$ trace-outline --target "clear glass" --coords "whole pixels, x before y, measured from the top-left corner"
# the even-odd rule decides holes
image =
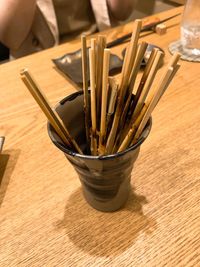
[[[185,6],[182,18],[181,27],[181,40],[183,51],[184,51],[189,54],[194,55],[200,56],[200,0],[187,0]]]

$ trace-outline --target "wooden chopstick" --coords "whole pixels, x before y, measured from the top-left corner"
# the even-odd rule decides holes
[[[103,62],[104,50],[106,47],[106,37],[102,35],[99,35],[97,38],[97,48],[96,65],[96,87],[97,105],[97,121],[98,123],[98,118],[100,118],[101,112],[101,106],[102,88],[102,84],[103,66]],[[98,130],[100,128],[98,124],[97,126]]]
[[[163,52],[159,51],[156,54],[155,59],[149,72],[149,74],[147,78],[143,88],[141,94],[139,98],[133,114],[133,116],[137,116],[141,110],[142,108],[148,93],[151,87],[153,81],[155,77],[157,71],[159,67],[160,62],[163,55]]]
[[[119,152],[127,148],[130,144],[132,145],[137,142],[142,132],[154,109],[158,103],[160,99],[166,90],[174,76],[180,67],[177,63],[180,57],[180,53],[175,53],[172,57],[158,84],[157,88],[154,94],[151,94],[147,99],[147,103],[143,105],[143,107],[135,122],[132,126],[119,148],[118,151]]]
[[[134,29],[132,35],[131,41],[126,52],[122,69],[122,74],[121,81],[119,87],[119,95],[117,103],[117,105],[114,117],[112,126],[106,145],[106,152],[107,154],[111,153],[115,140],[120,118],[123,108],[124,98],[126,94],[129,80],[132,68],[134,63],[137,50],[137,46],[139,37],[139,35],[142,25],[142,21],[137,19],[134,25]]]
[[[177,64],[177,63],[179,60],[181,56],[181,54],[179,52],[175,52],[170,61],[168,65],[169,68],[170,66],[174,68]]]
[[[169,67],[161,79],[157,89],[155,93],[151,98],[143,107],[141,111],[134,124],[133,124],[126,137],[123,141],[118,150],[118,152],[120,152],[128,147],[130,143],[134,144],[139,138],[147,122],[150,117],[153,110],[157,104],[162,94],[163,90],[168,82],[173,72],[173,67]],[[134,139],[132,141],[132,139],[134,135]]]
[[[139,87],[135,97],[133,101],[133,105],[134,109],[131,116],[130,121],[125,127],[122,127],[123,131],[121,135],[121,140],[131,129],[133,124],[140,112],[144,104],[146,98],[148,94],[157,71],[159,67],[160,62],[163,55],[163,53],[157,49],[155,49],[152,54],[147,65],[147,66],[141,79]],[[118,142],[119,144],[119,139]]]
[[[124,124],[126,123],[126,118],[127,114],[130,104],[133,90],[136,78],[140,68],[146,49],[148,45],[146,42],[142,42],[139,47],[137,53],[135,62],[130,76],[129,86],[128,91],[128,95],[122,115],[120,121],[120,127],[123,131]]]
[[[166,71],[164,76],[161,80],[157,90],[155,94],[151,100],[147,104],[148,107],[145,113],[134,137],[133,143],[137,141],[139,138],[147,122],[150,117],[152,112],[156,106],[159,100],[163,93],[163,91],[166,87],[166,83],[167,85],[171,79],[172,75],[174,70],[173,67],[168,67],[167,71]]]
[[[105,48],[106,38],[99,35],[97,43],[95,38],[91,39],[91,47],[89,50],[90,90],[90,97],[89,97],[87,73],[87,55],[86,36],[81,36],[82,50],[82,68],[85,120],[86,136],[88,147],[90,146],[91,155],[103,155],[120,152],[138,141],[154,109],[163,95],[180,66],[177,63],[180,57],[178,53],[174,54],[162,75],[160,80],[157,84],[155,91],[151,92],[152,85],[158,69],[163,53],[157,49],[154,49],[150,56],[136,92],[136,96],[132,99],[132,93],[135,88],[135,84],[143,57],[147,47],[147,43],[143,42],[139,47],[138,44],[139,35],[141,28],[141,20],[136,20],[131,40],[126,52],[121,75],[120,83],[118,84],[115,78],[108,78],[109,72],[110,50]],[[79,153],[84,154],[65,126],[57,113],[50,106],[45,96],[27,69],[21,70],[21,78],[55,130],[62,140],[69,146]]]
[[[162,96],[168,87],[172,79],[173,79],[180,67],[180,65],[176,65],[175,67],[174,65],[174,69],[170,77],[170,78],[163,89],[162,95],[160,97]]]
[[[79,152],[77,153],[83,154],[82,150],[80,148],[76,142],[71,136],[67,129],[58,115],[53,109],[52,110],[48,101],[37,84],[34,80],[32,76],[27,69],[25,69],[20,72],[21,78],[24,83],[42,110],[46,116],[50,123],[61,138],[65,144],[72,147],[72,146]]]
[[[97,155],[97,129],[96,110],[96,91],[95,72],[95,50],[92,48],[90,48],[89,51],[90,73],[90,85],[91,91],[90,95],[91,103],[91,120],[92,124],[91,137],[91,151],[92,155]]]
[[[88,73],[87,69],[88,69],[87,51],[86,36],[84,35],[81,36],[82,54],[82,67],[83,85],[84,103],[85,122],[86,135],[87,147],[88,151],[90,146],[89,127],[89,100],[88,83]]]
[[[123,130],[123,132],[121,135],[121,140],[123,140],[126,135],[131,127],[132,127],[133,123],[134,123],[135,117],[134,111],[139,99],[141,95],[145,84],[152,66],[155,59],[156,55],[157,54],[159,50],[156,48],[154,48],[151,53],[146,66],[144,70],[143,74],[138,87],[136,91],[136,95],[135,95],[132,103],[130,107],[129,108],[129,114],[133,114],[128,118],[127,124],[126,122],[125,126]]]
[[[181,56],[181,54],[177,52],[171,57],[171,58],[166,68],[163,73],[160,81],[162,81],[163,78],[164,80],[165,75],[167,75],[168,70],[171,66],[173,68],[173,72],[170,77],[170,78],[166,84],[162,94],[164,94],[165,91],[169,85],[171,81],[177,72],[180,67],[181,66],[177,64]],[[151,99],[152,98],[154,93],[153,93],[149,95],[149,99]],[[162,96],[161,94],[160,98]]]
[[[108,107],[106,123],[106,139],[107,137],[109,132],[112,124],[113,116],[113,115],[115,111],[116,102],[117,98],[118,90],[118,84],[115,78],[116,77],[109,77],[109,92]]]
[[[146,112],[139,126],[132,142],[132,144],[136,142],[139,138],[152,112],[158,103],[160,99],[164,93],[180,67],[181,66],[176,64],[179,60],[181,55],[179,54],[181,53],[175,53],[172,57],[170,61],[159,82],[157,90],[153,96],[152,95],[149,101],[147,98],[147,105],[148,107]]]
[[[108,105],[107,120],[107,124],[109,124],[109,121],[114,112],[115,108],[116,101],[117,97],[118,89],[118,85],[114,77],[109,77],[110,92],[110,97]]]
[[[120,98],[123,98],[126,93],[126,90],[129,86],[129,82],[131,73],[134,63],[137,52],[138,43],[140,31],[142,27],[142,20],[139,20],[139,19],[135,21],[133,30],[130,42],[127,48],[125,56],[124,61],[122,68],[121,81],[119,87],[121,94]]]
[[[132,126],[129,130],[123,141],[119,147],[117,151],[118,152],[120,152],[126,149],[129,145],[133,138],[134,134],[135,134],[140,123],[147,109],[147,105],[144,105],[143,108],[138,116],[136,120]]]
[[[156,25],[157,25],[161,23],[165,22],[177,16],[181,15],[181,13],[177,13],[179,14],[176,14],[165,19],[157,21],[154,22],[149,24],[149,22],[146,26],[145,23],[141,30],[141,34],[143,32],[149,31],[154,32],[155,30]],[[115,46],[117,46],[127,41],[128,41],[129,38],[131,38],[132,33],[127,33],[129,34],[126,34],[108,43],[107,44],[107,48],[111,48]]]
[[[108,88],[108,80],[109,68],[110,54],[110,50],[108,49],[104,49],[103,66],[102,86],[102,92],[101,111],[101,120],[100,129],[99,148],[99,154],[104,154],[105,150],[105,146],[106,128],[106,116],[107,106]]]
[[[148,44],[149,43],[147,43],[143,41],[139,46],[136,57],[134,65],[132,69],[129,81],[129,89],[132,93],[133,89],[135,83],[136,77],[138,73],[141,66],[142,61],[144,57]]]
[[[136,93],[135,97],[134,98],[133,105],[133,109],[134,109],[142,92],[143,88],[148,76],[151,69],[153,63],[155,59],[156,55],[159,50],[156,48],[154,48],[151,53],[146,66],[144,70],[143,74],[138,87]]]

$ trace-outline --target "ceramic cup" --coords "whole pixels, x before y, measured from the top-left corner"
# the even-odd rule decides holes
[[[115,211],[122,207],[126,202],[129,194],[131,173],[135,162],[139,154],[140,146],[147,137],[150,131],[152,122],[150,118],[140,138],[137,143],[122,152],[111,155],[101,156],[81,155],[71,150],[62,141],[52,127],[48,122],[48,133],[53,143],[63,152],[78,174],[81,182],[84,196],[87,202],[94,208],[101,211]],[[86,149],[86,141],[84,120],[83,101],[83,92],[77,92],[65,98],[56,105],[55,109],[74,138],[84,152]]]

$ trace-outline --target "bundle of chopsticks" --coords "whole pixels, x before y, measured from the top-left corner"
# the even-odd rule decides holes
[[[144,55],[148,45],[146,42],[138,43],[140,32],[142,28],[142,20],[136,20],[134,26],[131,39],[126,51],[119,83],[114,77],[109,77],[109,68],[110,50],[106,48],[106,38],[103,36],[98,36],[97,39],[91,39],[91,46],[89,49],[89,62],[90,90],[88,90],[87,75],[87,66],[86,37],[82,35],[82,63],[83,81],[84,101],[85,123],[88,150],[90,149],[92,155],[104,155],[113,154],[124,150],[138,141],[154,109],[176,73],[180,66],[177,64],[180,57],[178,53],[173,55],[169,63],[161,75],[159,81],[155,83],[155,78],[162,60],[163,52],[155,48],[152,52],[138,84],[136,82]],[[133,91],[136,94],[133,96]]]
[[[86,140],[86,153],[96,156],[107,155],[123,151],[133,144],[137,143],[152,113],[180,66],[177,64],[180,57],[178,53],[173,55],[169,63],[162,73],[158,81],[154,82],[163,56],[162,52],[155,48],[151,54],[141,77],[138,82],[141,63],[148,45],[146,42],[138,43],[140,32],[142,28],[142,20],[136,20],[134,24],[131,40],[127,47],[119,83],[115,77],[109,77],[109,72],[110,50],[106,48],[106,37],[99,35],[96,39],[92,38],[89,50],[89,61],[88,63],[87,53],[86,36],[81,36],[82,50],[83,95],[84,97],[84,105]],[[82,150],[63,123],[56,111],[50,107],[48,100],[35,80],[27,69],[23,69],[20,74],[22,80],[46,116],[49,122],[65,144],[73,150],[80,154],[84,154]],[[90,89],[89,91],[87,68],[89,63]]]

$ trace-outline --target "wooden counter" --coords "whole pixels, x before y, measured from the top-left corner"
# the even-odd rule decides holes
[[[46,119],[30,94],[20,79],[19,73],[22,68],[28,67],[41,86],[53,106],[58,101],[76,90],[73,84],[56,70],[51,60],[66,53],[80,48],[80,41],[74,41],[0,66],[0,135],[6,136],[3,152],[0,159],[0,173],[1,177],[0,196],[1,209],[0,214],[0,266],[5,267],[11,266],[30,267],[108,266],[125,267],[196,266],[200,265],[200,94],[199,90],[200,78],[200,64],[181,61],[181,68],[153,114],[153,128],[148,138],[142,146],[140,154],[132,174],[132,182],[133,191],[126,206],[118,212],[110,213],[103,213],[95,210],[86,203],[82,195],[79,179],[74,170],[65,157],[51,142],[47,134]],[[165,63],[169,60],[168,44],[179,38],[179,26],[180,16],[167,22],[168,29],[167,34],[161,37],[155,34],[151,34],[143,38],[147,41],[161,46],[166,52]],[[132,23],[107,32],[108,39],[111,40],[132,30]],[[183,10],[178,8],[157,15],[164,19]],[[119,46],[112,49],[112,53],[121,53],[123,46]]]

